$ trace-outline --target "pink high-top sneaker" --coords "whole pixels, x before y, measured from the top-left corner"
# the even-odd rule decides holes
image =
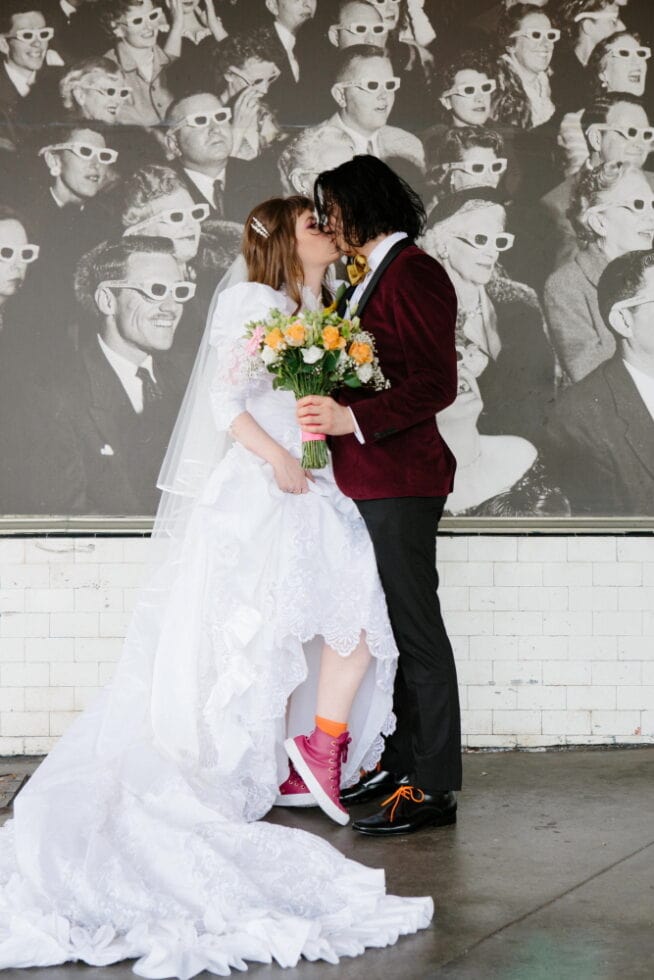
[[[280,785],[279,792],[274,804],[275,806],[294,807],[304,807],[317,806],[315,798],[295,769],[293,763],[289,761],[289,775],[285,782]]]
[[[341,804],[339,799],[341,771],[341,764],[347,759],[347,746],[351,740],[348,731],[335,738],[316,728],[309,737],[299,736],[285,741],[284,746],[297,772],[313,795],[317,804],[331,819],[344,826],[349,822],[349,813]]]

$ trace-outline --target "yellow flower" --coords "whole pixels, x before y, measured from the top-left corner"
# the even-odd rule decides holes
[[[266,335],[265,344],[273,350],[278,350],[284,344],[284,338],[279,328],[275,327]]]
[[[284,334],[284,338],[289,345],[295,347],[300,346],[304,343],[306,336],[306,331],[304,326],[301,322],[297,321],[286,328]]]
[[[371,346],[367,343],[364,342],[354,341],[351,345],[348,352],[357,365],[361,365],[367,363],[371,363],[373,359],[373,354]]]
[[[323,345],[325,349],[330,350],[338,349],[341,346],[340,341],[342,339],[338,327],[332,326],[328,326],[323,329],[322,335]]]

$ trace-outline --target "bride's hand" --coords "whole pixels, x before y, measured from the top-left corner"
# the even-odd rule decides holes
[[[289,453],[285,453],[272,464],[277,485],[285,493],[308,493],[308,480],[314,481],[313,475],[302,468],[298,460]]]

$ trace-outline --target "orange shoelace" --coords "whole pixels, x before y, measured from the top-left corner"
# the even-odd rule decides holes
[[[400,786],[391,796],[382,802],[381,807],[392,804],[389,821],[393,822],[394,817],[397,807],[402,799],[407,799],[414,803],[420,803],[424,802],[425,796],[424,792],[420,789],[414,790],[414,786]],[[415,793],[416,792],[421,795],[416,798]]]

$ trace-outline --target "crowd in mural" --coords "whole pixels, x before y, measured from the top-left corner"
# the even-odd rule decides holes
[[[311,193],[317,174],[364,153],[382,158],[421,194],[429,219],[420,245],[444,265],[457,290],[459,389],[455,402],[438,417],[439,428],[458,460],[458,475],[447,511],[458,516],[646,516],[654,513],[654,251],[653,94],[649,42],[654,24],[652,0],[535,0],[165,0],[11,0],[1,0],[0,22],[0,514],[153,515],[157,504],[156,478],[199,344],[214,288],[239,252],[243,222],[252,207],[269,196]]]

